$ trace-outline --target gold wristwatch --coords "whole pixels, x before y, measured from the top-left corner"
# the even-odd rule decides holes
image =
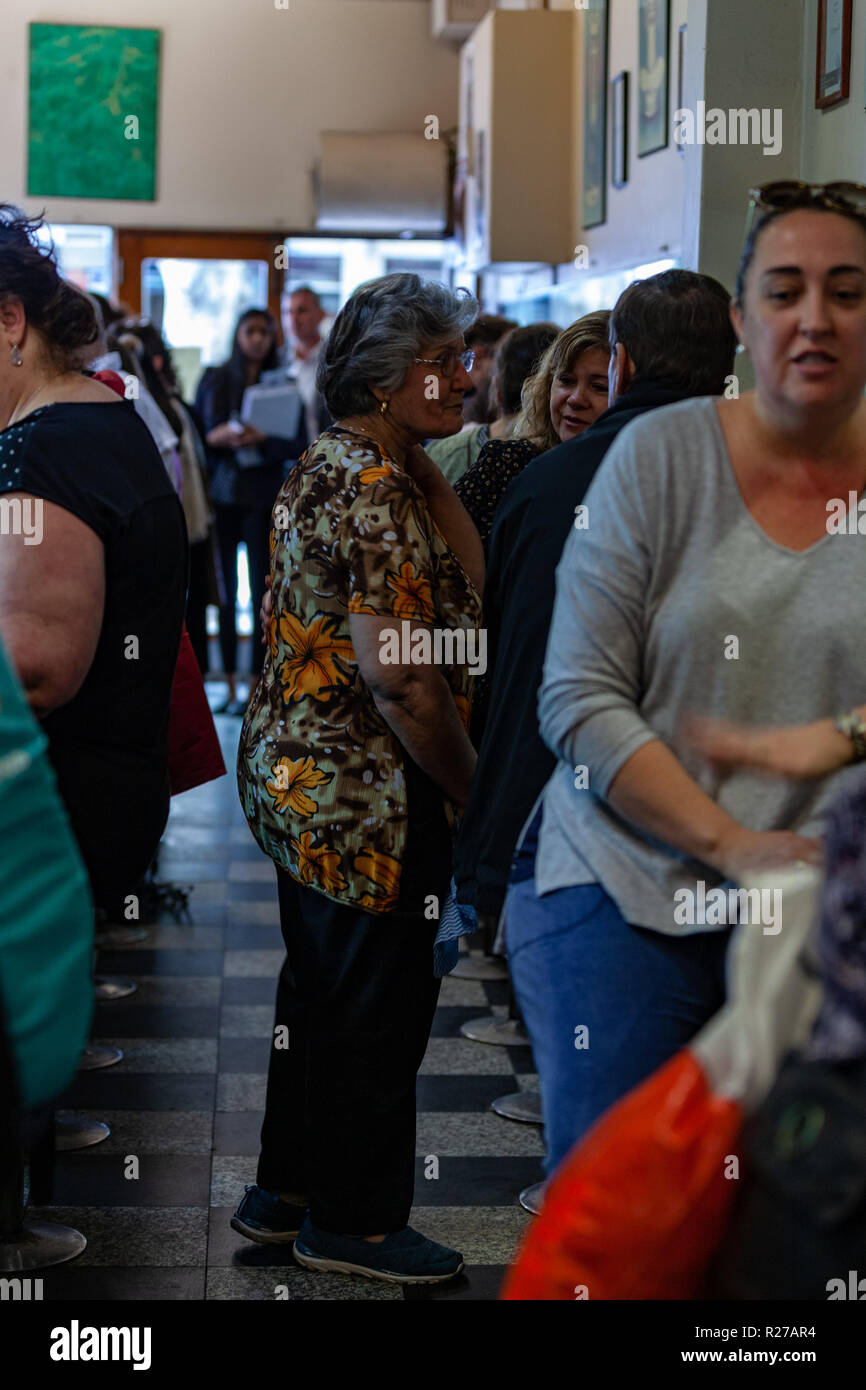
[[[850,739],[853,746],[853,761],[858,762],[866,760],[866,722],[857,711],[853,711],[839,715],[835,718],[834,723],[836,729]]]

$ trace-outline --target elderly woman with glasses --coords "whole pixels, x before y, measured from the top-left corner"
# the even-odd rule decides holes
[[[254,1241],[295,1243],[296,1260],[310,1269],[353,1272],[394,1283],[435,1282],[458,1274],[463,1258],[407,1226],[413,1194],[416,1074],[425,1052],[438,992],[433,972],[433,943],[450,876],[452,829],[466,802],[476,757],[467,734],[472,688],[472,670],[458,659],[480,621],[483,556],[479,536],[453,490],[421,448],[421,441],[458,431],[471,362],[463,339],[478,310],[473,298],[397,273],[360,286],[338,315],[320,361],[318,383],[336,423],[318,437],[277,496],[271,534],[272,611],[264,670],[244,720],[238,759],[239,788],[245,813],[259,845],[275,862],[287,960],[280,979],[257,1185],[249,1188],[231,1224]],[[431,629],[450,632],[448,664],[432,664]]]

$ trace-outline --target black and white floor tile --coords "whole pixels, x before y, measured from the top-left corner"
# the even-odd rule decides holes
[[[540,1129],[499,1119],[488,1107],[497,1096],[537,1085],[529,1047],[506,1048],[467,1041],[459,1035],[460,1023],[488,1012],[507,1014],[506,985],[446,978],[418,1085],[417,1173],[412,1225],[464,1253],[466,1272],[450,1284],[403,1289],[356,1278],[316,1275],[293,1264],[284,1247],[255,1246],[230,1229],[229,1218],[255,1172],[277,977],[283,956],[273,869],[248,832],[237,798],[233,769],[239,722],[218,718],[228,776],[174,799],[159,861],[160,878],[191,888],[189,921],[162,920],[148,925],[147,939],[133,947],[101,952],[99,971],[134,979],[139,987],[132,997],[97,1006],[93,1034],[98,1042],[122,1047],[125,1059],[113,1068],[81,1074],[62,1101],[62,1111],[107,1121],[111,1138],[92,1148],[58,1155],[54,1204],[37,1214],[78,1227],[89,1245],[78,1261],[44,1272],[45,1298],[59,1300],[382,1300],[439,1298],[493,1300],[530,1219],[516,1201],[521,1189],[542,1179]],[[425,1178],[425,1157],[438,1158],[438,1178]],[[127,1177],[129,1156],[138,1157],[138,1178]]]

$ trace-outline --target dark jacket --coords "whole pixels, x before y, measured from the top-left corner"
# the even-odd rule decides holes
[[[302,417],[298,435],[293,441],[270,437],[260,447],[262,462],[258,467],[240,468],[234,450],[207,447],[210,495],[217,506],[237,505],[249,510],[269,512],[285,477],[289,461],[298,460],[308,445]],[[240,411],[245,387],[245,381],[227,364],[206,369],[197,389],[195,407],[205,427],[205,435],[217,426],[226,422]]]
[[[555,572],[576,511],[605,455],[621,429],[643,413],[684,399],[687,393],[649,383],[636,383],[581,436],[554,448],[531,462],[508,489],[496,516],[490,542],[484,601],[488,670],[491,674],[490,698],[476,772],[455,847],[454,871],[458,900],[473,905],[479,913],[498,916],[505,897],[513,852],[523,824],[555,766],[555,757],[539,737],[537,699],[555,596]]]

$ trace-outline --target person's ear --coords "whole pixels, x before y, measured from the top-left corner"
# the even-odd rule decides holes
[[[609,406],[612,406],[632,382],[635,372],[635,364],[622,343],[617,343],[613,348],[608,372],[609,394]]]
[[[732,300],[729,311],[731,322],[739,343],[745,347],[746,346],[745,335],[745,320],[741,305],[738,300]]]
[[[0,298],[0,329],[9,343],[18,345],[22,344],[26,336],[27,320],[22,301],[15,296],[10,295]]]

